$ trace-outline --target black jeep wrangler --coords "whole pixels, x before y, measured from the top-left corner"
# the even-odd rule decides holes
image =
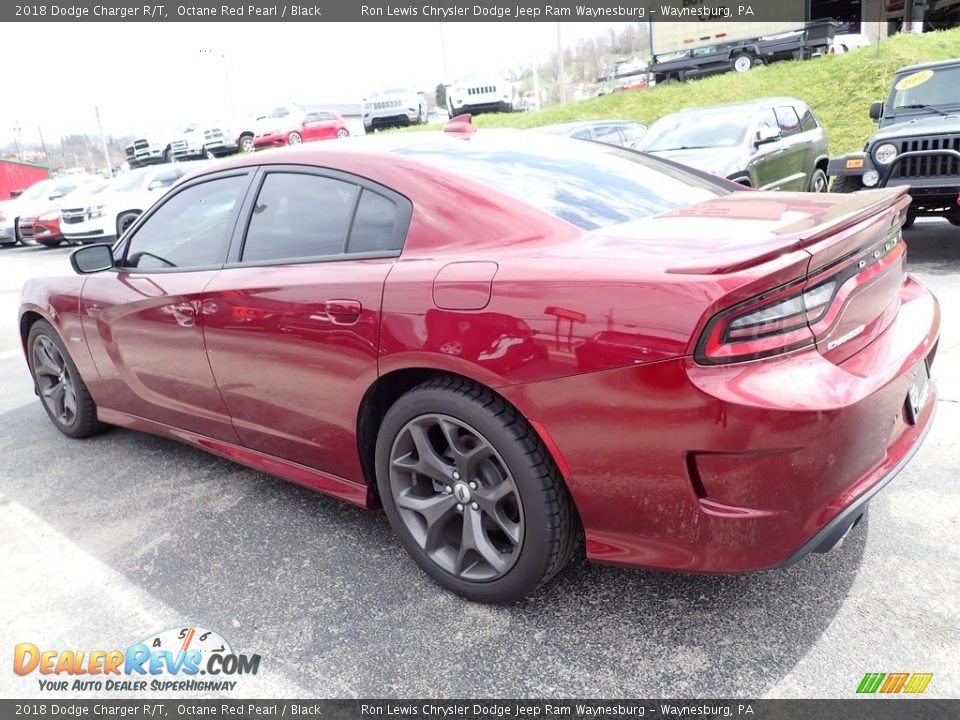
[[[896,73],[887,101],[875,101],[870,105],[870,117],[879,122],[879,128],[867,142],[864,151],[829,160],[828,173],[833,179],[832,192],[852,192],[865,188],[908,185],[913,200],[908,212],[907,227],[919,216],[941,216],[960,226],[960,59],[905,67]]]

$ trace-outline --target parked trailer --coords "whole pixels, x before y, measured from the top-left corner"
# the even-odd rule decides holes
[[[837,23],[831,20],[809,22],[722,22],[674,23],[670,22],[650,23],[651,45],[654,62],[649,69],[657,82],[681,81],[712,74],[732,71],[745,72],[756,66],[783,59],[804,59],[826,52],[835,34]]]

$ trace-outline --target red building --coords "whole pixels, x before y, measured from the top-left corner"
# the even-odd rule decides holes
[[[50,175],[48,167],[41,165],[11,160],[0,160],[0,201],[12,199],[13,194],[18,194],[40,180],[47,179]]]

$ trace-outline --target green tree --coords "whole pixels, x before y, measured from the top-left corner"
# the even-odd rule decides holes
[[[446,108],[447,103],[446,98],[446,87],[443,83],[439,83],[436,88],[435,92],[436,100],[436,105],[441,108]]]

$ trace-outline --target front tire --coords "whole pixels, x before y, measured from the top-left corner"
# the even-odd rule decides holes
[[[54,425],[64,434],[73,438],[85,438],[100,432],[106,428],[97,418],[96,406],[82,378],[59,335],[49,323],[39,319],[31,328],[28,338],[29,363],[36,387],[44,408]]]
[[[397,537],[419,566],[444,588],[475,602],[506,603],[518,600],[555,576],[569,562],[579,537],[579,525],[572,502],[558,470],[539,437],[517,411],[487,389],[461,378],[439,378],[418,386],[401,397],[388,411],[379,430],[376,451],[377,483],[384,509]]]
[[[851,193],[863,189],[863,185],[859,176],[835,176],[831,188],[831,192],[840,193]]]
[[[255,152],[254,137],[252,134],[247,133],[240,136],[239,141],[239,148],[241,152],[249,154]]]
[[[302,144],[302,136],[297,132],[291,132],[288,137],[288,145],[297,145]]]

